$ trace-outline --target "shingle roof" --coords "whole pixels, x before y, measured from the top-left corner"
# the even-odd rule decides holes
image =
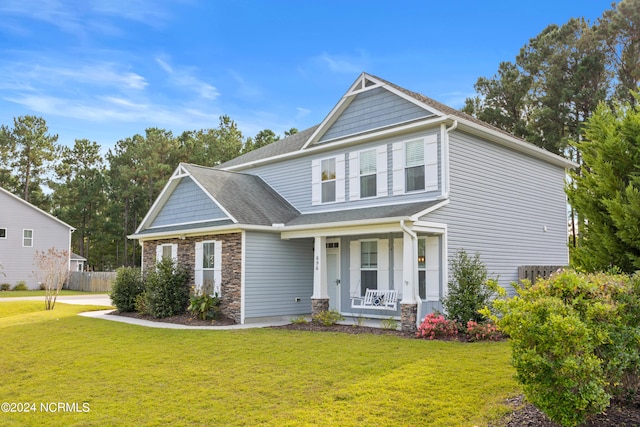
[[[286,223],[286,226],[308,225],[338,222],[345,222],[363,220],[370,220],[386,218],[395,218],[410,217],[416,214],[432,207],[442,202],[442,200],[434,200],[428,201],[375,207],[344,210],[337,210],[328,212],[309,214],[302,214]]]
[[[287,153],[301,149],[308,139],[318,127],[318,125],[312,127],[285,138],[279,140],[255,150],[235,158],[217,166],[216,169],[221,169],[271,157]]]
[[[299,215],[297,210],[269,186],[258,176],[221,170],[184,163],[182,165],[206,190],[234,218],[241,224],[264,225],[270,226],[275,223],[284,223]]]
[[[234,223],[230,220],[218,220],[216,221],[210,221],[193,223],[176,225],[164,226],[151,228],[147,228],[135,234],[137,235],[145,235],[169,232],[185,231],[204,228],[210,228],[231,225]]]

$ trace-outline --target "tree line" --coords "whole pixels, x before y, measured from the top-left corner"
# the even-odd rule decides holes
[[[245,138],[235,122],[228,116],[221,116],[217,128],[186,131],[177,136],[164,129],[148,128],[143,135],[137,134],[119,141],[103,155],[101,146],[96,142],[85,139],[76,139],[72,147],[58,144],[58,136],[50,133],[45,118],[26,115],[14,118],[12,126],[0,126],[0,186],[76,228],[72,236],[72,251],[86,258],[90,267],[96,270],[110,270],[122,265],[133,266],[140,264],[140,250],[137,243],[129,241],[126,236],[134,232],[179,163],[185,162],[208,166],[216,166],[240,155],[278,140],[279,136],[269,129],[262,130],[254,137]],[[295,134],[298,129],[292,128],[285,132],[285,136]]]
[[[640,268],[640,156],[640,98],[637,93],[640,80],[640,0],[622,0],[604,12],[593,24],[582,18],[573,18],[562,25],[550,25],[521,48],[514,61],[500,62],[496,75],[489,77],[480,77],[475,84],[476,95],[466,100],[463,111],[545,149],[573,160],[580,166],[570,172],[566,190],[571,208],[569,218],[571,263],[575,266],[590,271],[616,268],[629,273]]]

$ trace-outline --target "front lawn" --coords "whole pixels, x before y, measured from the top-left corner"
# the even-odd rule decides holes
[[[21,297],[41,297],[45,296],[45,290],[26,290],[24,291],[0,291],[0,298]],[[58,296],[84,295],[91,295],[104,294],[107,292],[91,292],[68,290],[61,290]]]
[[[114,425],[266,425],[288,426],[315,425],[463,426],[485,425],[509,410],[503,403],[504,399],[521,392],[512,377],[508,343],[465,343],[415,340],[389,336],[307,332],[270,329],[212,331],[155,329],[77,316],[86,306],[57,304],[54,311],[43,311],[41,302],[19,301],[0,303],[0,334],[2,345],[0,394],[2,402],[35,403],[35,413],[0,413],[0,425],[74,425],[91,426]]]

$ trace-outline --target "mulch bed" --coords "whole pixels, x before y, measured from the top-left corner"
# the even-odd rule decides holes
[[[415,334],[404,332],[397,330],[378,328],[363,326],[338,324],[329,326],[324,326],[314,322],[306,322],[308,323],[289,324],[281,326],[272,326],[273,329],[282,329],[303,331],[326,332],[337,332],[353,334],[391,335],[405,337],[415,338]]]
[[[580,427],[625,427],[640,426],[640,394],[631,402],[619,402],[613,401],[610,406],[604,414],[600,414],[593,417]],[[514,408],[514,412],[503,419],[497,426],[516,427],[560,427],[560,425],[549,420],[548,417],[532,405],[524,400],[522,395],[512,399],[509,399],[507,403]]]

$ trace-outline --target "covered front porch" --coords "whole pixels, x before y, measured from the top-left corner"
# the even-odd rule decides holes
[[[282,233],[282,239],[289,239],[314,237],[312,316],[326,310],[335,310],[354,322],[369,319],[376,321],[393,318],[399,322],[403,331],[414,331],[424,315],[435,310],[441,310],[441,300],[446,290],[446,243],[447,228],[445,224],[399,220],[391,223],[354,226],[333,226],[311,230],[287,231]]]

